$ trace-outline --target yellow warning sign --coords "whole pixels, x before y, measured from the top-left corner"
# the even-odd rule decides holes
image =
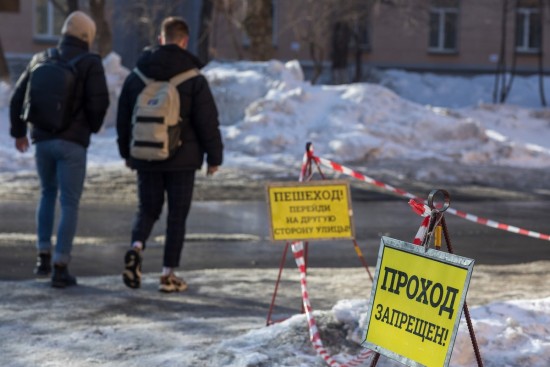
[[[365,340],[366,346],[411,367],[423,366],[434,367],[448,366],[466,295],[473,267],[474,260],[432,249],[425,250],[423,246],[419,246],[385,237],[382,237],[374,285],[372,291]]]
[[[352,217],[351,201],[349,191],[349,181],[326,181],[312,181],[304,183],[271,183],[267,185],[267,191],[271,229],[271,239],[277,241],[291,241],[315,239],[354,239],[354,231]]]

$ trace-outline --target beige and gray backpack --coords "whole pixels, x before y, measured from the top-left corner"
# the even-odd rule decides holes
[[[138,68],[134,68],[134,72],[145,82],[145,87],[138,97],[132,116],[132,137],[130,149],[130,154],[133,158],[151,161],[165,160],[172,156],[181,144],[180,134],[181,130],[180,103],[180,97],[176,87],[187,80],[199,75],[199,70],[191,69],[175,76],[168,81],[159,81],[147,78]]]

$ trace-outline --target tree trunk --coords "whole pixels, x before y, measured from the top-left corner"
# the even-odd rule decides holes
[[[245,30],[250,40],[250,55],[252,60],[259,61],[263,61],[271,59],[273,55],[273,47],[272,43],[273,35],[273,6],[271,0],[248,0],[247,5],[247,14],[243,24]]]
[[[323,67],[324,53],[322,48],[317,46],[314,42],[310,42],[309,46],[309,50],[310,56],[313,62],[313,73],[311,83],[315,84],[321,75],[323,71]]]
[[[210,52],[209,37],[211,30],[212,17],[214,5],[212,0],[203,0],[202,5],[200,21],[200,26],[198,44],[198,56],[201,61],[206,64],[210,61]]]
[[[363,77],[362,62],[363,62],[362,58],[363,52],[360,45],[360,40],[358,35],[355,31],[354,35],[355,43],[354,57],[355,59],[355,74],[353,80],[353,82],[357,83],[361,81]]]
[[[502,103],[502,94],[505,87],[506,82],[505,78],[506,74],[506,44],[507,40],[506,37],[507,17],[508,5],[508,0],[503,0],[502,6],[501,25],[501,38],[499,58],[495,75],[495,82],[493,92],[493,103]]]
[[[349,45],[351,37],[351,30],[347,23],[343,22],[337,22],[333,25],[332,34],[332,51],[331,55],[333,84],[344,84],[348,82],[348,61]]]
[[[68,10],[68,14],[72,13],[73,12],[78,10],[79,8],[78,4],[78,0],[67,0]]]
[[[56,8],[62,12],[66,16],[75,11],[79,10],[78,0],[49,0],[54,6]]]
[[[18,0],[2,0],[0,3],[0,12],[19,12],[20,6],[20,1]]]
[[[10,75],[8,66],[7,61],[5,57],[1,39],[0,40],[0,80],[4,81],[10,84]]]
[[[112,34],[108,23],[105,17],[105,0],[89,0],[90,9],[91,15],[94,20],[96,24],[97,29],[96,36],[98,48],[98,52],[102,58],[104,57],[112,51]]]

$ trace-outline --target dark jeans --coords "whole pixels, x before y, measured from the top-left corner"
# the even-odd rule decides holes
[[[141,241],[144,245],[149,237],[155,223],[161,215],[166,192],[168,204],[168,209],[165,238],[163,266],[168,267],[178,267],[184,242],[186,227],[186,220],[190,209],[193,191],[195,175],[195,170],[158,172],[144,171],[137,171],[139,204],[132,230],[132,242]]]

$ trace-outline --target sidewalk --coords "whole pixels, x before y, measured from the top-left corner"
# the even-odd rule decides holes
[[[194,202],[188,222],[188,233],[182,257],[182,270],[194,270],[216,268],[244,268],[253,269],[278,268],[285,246],[284,242],[270,242],[266,203],[259,201]],[[76,276],[119,275],[122,270],[124,253],[129,245],[129,237],[135,204],[84,203],[81,208],[71,267]],[[550,259],[549,243],[545,241],[487,227],[448,215],[447,222],[454,250],[459,255],[475,259],[476,264],[514,264]],[[32,270],[35,260],[35,202],[4,201],[0,203],[0,280],[14,280],[33,279]],[[369,265],[375,267],[381,235],[411,242],[422,220],[414,213],[406,202],[396,201],[361,201],[353,203],[357,241]],[[548,229],[547,216],[548,202],[467,202],[457,203],[456,209],[503,221],[525,228],[546,233]],[[315,241],[310,243],[309,259],[312,267],[342,268],[362,266],[350,240],[335,241]],[[162,246],[165,219],[164,215],[156,225],[144,259],[144,272],[155,272],[161,270]],[[288,255],[287,264],[293,267],[292,256]]]
[[[262,364],[262,356],[280,355],[281,361],[293,360],[307,366],[325,366],[324,360],[315,355],[308,339],[307,324],[304,318],[290,319],[291,325],[265,327],[278,269],[206,269],[182,272],[191,287],[184,294],[162,294],[157,291],[159,273],[145,273],[142,289],[130,290],[122,284],[120,276],[79,277],[79,286],[62,290],[50,288],[48,281],[0,281],[0,357],[3,366],[32,367],[40,365],[52,367],[125,366],[278,366],[278,364]],[[475,266],[467,301],[471,306],[512,299],[538,299],[550,296],[550,262],[497,266]],[[312,305],[315,311],[332,309],[339,300],[356,300],[358,309],[369,298],[371,283],[364,267],[342,269],[312,268],[308,271],[308,283]],[[274,319],[299,314],[301,305],[298,270],[289,266],[284,271],[274,310]],[[327,339],[325,343],[335,353],[350,346],[344,338],[350,325],[335,323],[329,313],[315,313]],[[296,357],[296,348],[301,352]]]

